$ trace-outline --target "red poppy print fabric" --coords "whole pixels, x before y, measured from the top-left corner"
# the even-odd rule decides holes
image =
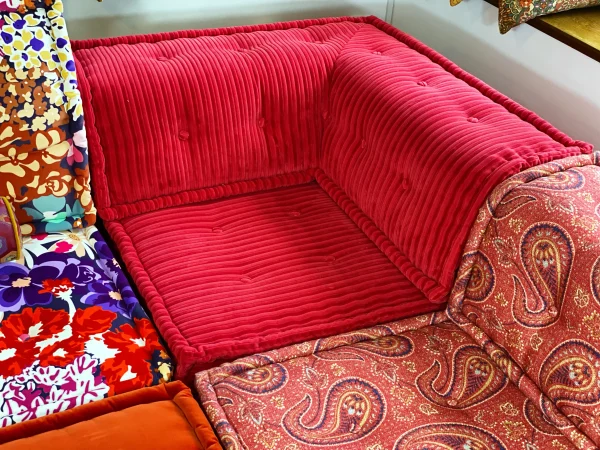
[[[54,413],[120,393],[170,380],[172,365],[156,331],[138,301],[119,266],[99,232],[92,226],[84,230],[28,236],[24,239],[23,254],[21,260],[0,265],[0,426],[5,426]]]
[[[451,318],[488,350],[498,364],[507,368],[511,377],[528,388],[523,390],[543,408],[556,408],[596,444],[600,445],[600,181],[599,153],[544,164],[515,176],[496,189],[482,209],[466,249],[448,310]]]
[[[225,449],[270,449],[297,450],[315,448],[330,448],[370,450],[406,450],[429,448],[495,450],[524,449],[572,449],[573,445],[528,398],[523,395],[477,343],[440,312],[342,335],[309,342],[249,357],[197,374],[196,385],[201,401]]]

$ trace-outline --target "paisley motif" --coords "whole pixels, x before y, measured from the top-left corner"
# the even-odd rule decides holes
[[[579,189],[585,185],[585,177],[579,171],[572,169],[563,171],[557,172],[547,176],[538,179],[529,183],[527,187],[532,188],[559,191]]]
[[[495,284],[495,277],[493,268],[488,257],[481,251],[467,253],[463,255],[461,266],[470,267],[470,269],[458,274],[454,290],[465,291],[465,300],[480,302],[485,300],[493,291]]]
[[[386,405],[383,397],[376,386],[364,380],[357,378],[346,378],[338,381],[331,386],[326,395],[316,395],[314,399],[308,393],[302,400],[287,411],[282,418],[282,424],[287,433],[296,440],[309,445],[322,446],[338,446],[358,441],[371,433],[383,422],[386,412]]]
[[[360,342],[353,347],[355,347],[373,354],[384,357],[391,358],[404,357],[410,355],[413,351],[414,347],[412,341],[407,337],[400,335],[398,336],[388,336],[376,340]]]
[[[595,299],[600,304],[600,256],[595,262],[592,268],[590,275],[590,283],[592,292]]]
[[[221,420],[215,424],[215,428],[221,444],[224,450],[241,450],[240,444],[236,436],[237,435],[235,431],[232,426],[226,420]]]
[[[550,401],[546,396],[542,395],[540,399],[539,405],[545,421],[552,424],[559,429],[564,429],[572,427],[573,423],[560,411],[558,409],[555,404]]]
[[[362,330],[331,337],[319,339],[315,342],[313,353],[318,356],[318,352],[323,352],[330,350],[364,341],[377,339],[381,337],[392,335],[394,334],[392,329],[384,325],[380,325],[372,328],[367,331],[366,330]],[[357,358],[348,358],[352,360]],[[322,359],[327,359],[326,357]]]
[[[556,436],[563,435],[550,420],[542,414],[542,413],[533,402],[528,398],[524,403],[523,407],[523,411],[524,415],[531,426],[538,431],[547,435]]]
[[[358,342],[351,347],[343,346],[328,351],[317,353],[315,351],[314,356],[319,359],[332,361],[355,360],[365,361],[360,352],[365,352],[389,358],[405,357],[412,353],[414,347],[412,341],[407,337],[400,335],[391,335],[375,339]]]
[[[536,327],[546,326],[555,322],[560,314],[572,266],[574,254],[574,246],[571,239],[566,230],[555,223],[541,222],[533,225],[527,229],[521,240],[521,260],[530,282],[538,295],[534,298],[527,299],[524,289],[517,277],[513,276],[515,284],[515,295],[513,303],[513,310],[516,320],[525,326]]]
[[[487,354],[477,345],[466,345],[457,349],[453,355],[451,372],[446,371],[446,376],[442,379],[440,362],[436,360],[432,366],[417,378],[416,383],[421,394],[428,400],[440,406],[456,409],[468,408],[486,401],[501,391],[506,385],[508,381],[504,373],[494,365]]]
[[[507,447],[494,435],[489,432],[477,427],[471,425],[455,423],[439,423],[421,426],[413,429],[403,434],[396,442],[393,450],[503,450],[507,450]]]
[[[287,383],[288,375],[286,368],[280,364],[268,363],[272,360],[264,356],[256,355],[253,359],[264,359],[264,361],[246,361],[229,364],[226,368],[233,373],[225,377],[217,384],[220,386],[228,386],[240,391],[259,395],[271,393],[280,389]]]
[[[519,195],[501,201],[493,210],[490,205],[489,207],[494,219],[499,220],[505,219],[524,206],[532,202],[537,201],[537,198],[531,195]]]
[[[557,346],[543,362],[539,375],[539,383],[550,399],[559,407],[561,403],[584,404],[595,404],[600,403],[600,379],[599,375],[600,365],[600,352],[587,342],[580,340],[569,340]]]

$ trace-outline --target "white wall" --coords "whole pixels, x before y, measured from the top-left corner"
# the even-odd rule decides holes
[[[385,19],[388,0],[104,0],[101,4],[95,0],[63,0],[70,37],[76,39],[132,34],[141,34],[184,29],[217,27],[282,21],[332,16],[355,15],[376,15]]]
[[[497,21],[497,9],[482,0],[465,0],[458,6],[450,9],[448,0],[396,0],[393,13],[392,23],[440,52],[463,68],[535,112],[572,137],[593,143],[600,151],[600,64],[528,25],[523,25],[504,35],[499,35]]]
[[[523,25],[503,36],[499,34],[497,26],[497,9],[482,0],[465,0],[458,7],[450,8],[448,0],[342,0],[105,0],[101,3],[91,0],[63,0],[71,38],[85,38],[166,31],[180,29],[213,27],[343,15],[374,15],[391,20],[393,24],[423,41],[486,82],[540,115],[573,137],[593,142],[600,151],[600,64],[527,25]]]

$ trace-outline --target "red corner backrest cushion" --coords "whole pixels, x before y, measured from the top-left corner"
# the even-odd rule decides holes
[[[323,126],[322,111],[327,102],[328,77],[339,52],[362,23],[340,21],[336,23],[260,32],[260,26],[252,27],[221,30],[222,35],[210,36],[214,29],[74,43],[77,66],[86,109],[94,179],[93,184],[97,206],[106,219],[111,217],[105,209],[239,181],[290,173],[316,167]]]
[[[378,28],[369,26],[359,29],[338,56],[330,80],[329,118],[324,135],[321,166],[325,172],[390,239],[413,266],[405,273],[433,301],[445,301],[452,285],[462,250],[479,208],[494,187],[508,177],[529,167],[555,159],[591,151],[589,145],[569,138],[532,113],[503,96],[411,37],[380,21],[374,20]]]

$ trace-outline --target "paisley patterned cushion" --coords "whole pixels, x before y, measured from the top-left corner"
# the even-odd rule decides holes
[[[14,210],[8,198],[0,197],[0,264],[20,258],[21,254],[21,248],[22,240],[19,227],[15,217]]]
[[[106,397],[166,381],[171,378],[171,363],[156,331],[138,301],[119,266],[99,232],[92,226],[84,230],[28,236],[24,239],[22,259],[0,265],[0,427],[62,411]]]
[[[75,74],[75,65],[62,12],[63,6],[61,0],[5,0],[0,2],[0,116],[0,195],[11,198],[24,234],[62,231],[94,224],[96,215],[90,192],[86,134],[84,129],[82,105]]]
[[[499,24],[500,32],[504,34],[517,25],[524,23],[536,17],[573,9],[600,5],[600,0],[499,0]]]
[[[197,374],[196,385],[204,407],[225,448],[300,450],[314,448],[332,448],[380,450],[387,449],[401,450],[430,448],[487,450],[575,448],[565,434],[586,441],[560,412],[551,411],[552,416],[545,415],[513,385],[476,342],[440,313],[436,313],[329,338],[309,342],[249,357]]]
[[[511,377],[531,386],[530,394],[538,397],[543,408],[554,404],[596,444],[600,444],[600,416],[597,406],[600,402],[600,182],[599,152],[592,155],[571,158],[537,167],[515,176],[496,189],[480,213],[468,243],[448,311],[452,319],[484,346],[499,365],[506,367]]]
[[[500,32],[504,34],[517,25],[524,23],[536,17],[568,10],[593,6],[600,5],[600,0],[499,0],[499,24]],[[462,0],[450,0],[450,5],[455,6],[462,2]]]

